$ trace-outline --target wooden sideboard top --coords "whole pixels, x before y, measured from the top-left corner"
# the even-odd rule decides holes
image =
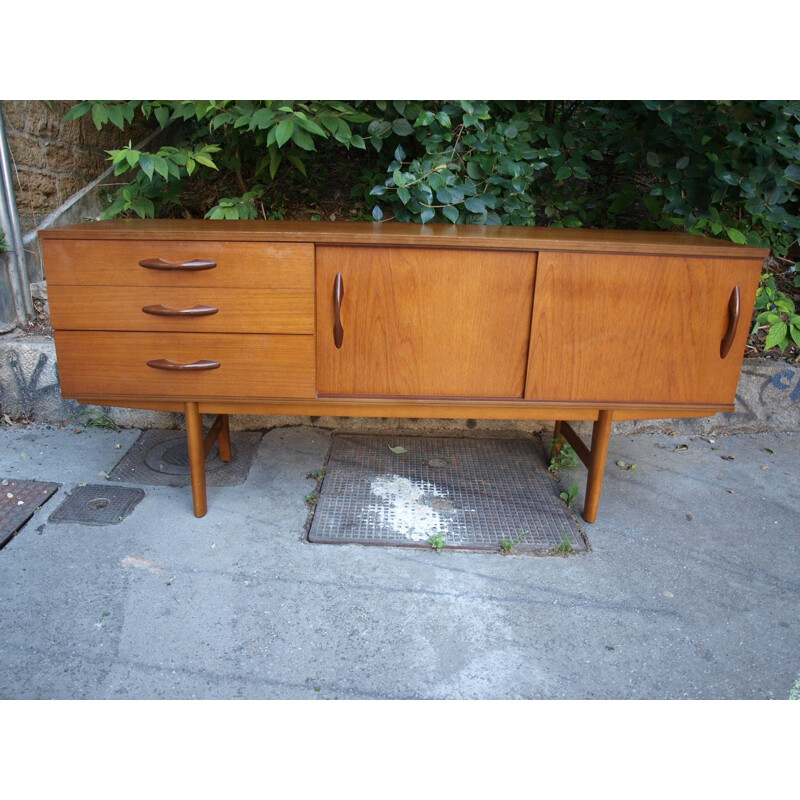
[[[536,228],[526,227],[434,224],[426,225],[392,222],[335,222],[236,220],[219,221],[203,220],[155,220],[123,219],[88,223],[43,229],[38,232],[41,239],[123,240],[149,237],[164,240],[304,242],[322,244],[483,248],[540,251],[558,251],[723,257],[732,258],[767,258],[769,250],[683,233],[587,229],[579,228]]]

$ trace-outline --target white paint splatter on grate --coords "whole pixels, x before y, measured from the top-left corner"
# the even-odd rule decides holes
[[[378,477],[371,482],[370,489],[373,496],[379,498],[381,502],[371,503],[367,508],[363,520],[364,524],[373,528],[387,529],[412,541],[426,541],[435,533],[449,534],[452,521],[430,503],[430,498],[446,498],[446,493],[441,491],[432,483],[425,481],[413,481],[397,475]]]

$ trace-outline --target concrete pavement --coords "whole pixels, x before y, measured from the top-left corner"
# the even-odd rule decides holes
[[[0,552],[0,698],[263,698],[292,699],[787,698],[800,692],[800,524],[796,489],[800,475],[800,434],[746,434],[726,436],[612,435],[598,523],[584,526],[592,550],[582,555],[547,557],[352,545],[315,545],[303,540],[309,509],[303,500],[315,486],[306,476],[322,468],[332,434],[309,426],[267,430],[245,483],[209,489],[209,515],[199,520],[192,515],[189,488],[145,486],[146,496],[122,523],[102,527],[49,521],[50,515],[79,483],[101,483],[140,432],[31,425],[0,430],[0,478],[56,481],[62,487]],[[583,495],[586,471],[579,467],[565,479],[578,481]]]

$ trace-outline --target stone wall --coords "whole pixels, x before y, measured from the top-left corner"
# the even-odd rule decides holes
[[[15,190],[21,228],[25,231],[35,229],[41,220],[102,173],[109,165],[105,150],[120,148],[131,140],[135,142],[147,134],[154,125],[139,119],[135,128],[124,132],[109,124],[98,132],[89,113],[78,120],[66,121],[62,117],[76,101],[51,101],[52,109],[42,100],[12,100],[1,102],[7,137],[14,170]]]

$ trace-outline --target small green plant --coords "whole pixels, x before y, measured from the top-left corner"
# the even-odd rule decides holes
[[[509,554],[513,551],[513,547],[521,543],[524,538],[529,535],[530,531],[524,531],[513,539],[502,538],[500,545],[503,554]]]
[[[559,436],[554,440],[552,448],[552,456],[548,470],[555,475],[559,469],[566,468],[573,468],[578,466],[579,460],[577,455],[572,446],[567,443],[563,436]]]
[[[800,347],[800,316],[796,312],[793,299],[777,288],[774,275],[764,273],[756,296],[755,311],[758,312],[751,334],[755,334],[760,328],[766,328],[768,332],[764,345],[765,351],[777,346],[782,353],[793,342]],[[800,275],[795,275],[793,283],[795,288],[800,288]]]
[[[556,549],[556,553],[571,553],[573,550],[571,543],[567,534],[564,534],[561,542]]]
[[[305,497],[304,502],[311,507],[315,507],[317,503],[318,499],[318,493],[315,491]]]
[[[88,412],[80,412],[71,416],[76,419],[83,417],[83,425],[88,428],[97,428],[115,430],[119,429],[117,425],[106,413],[97,411],[90,411]]]
[[[577,482],[573,482],[566,491],[560,493],[560,498],[566,503],[568,508],[572,508],[575,500],[577,496],[579,487]]]
[[[307,473],[307,478],[310,479],[318,480],[322,479],[325,475],[324,469],[320,469],[313,473]]]
[[[445,548],[447,544],[445,538],[441,532],[438,532],[430,537],[428,540],[428,544],[437,552],[441,552],[441,550]]]

